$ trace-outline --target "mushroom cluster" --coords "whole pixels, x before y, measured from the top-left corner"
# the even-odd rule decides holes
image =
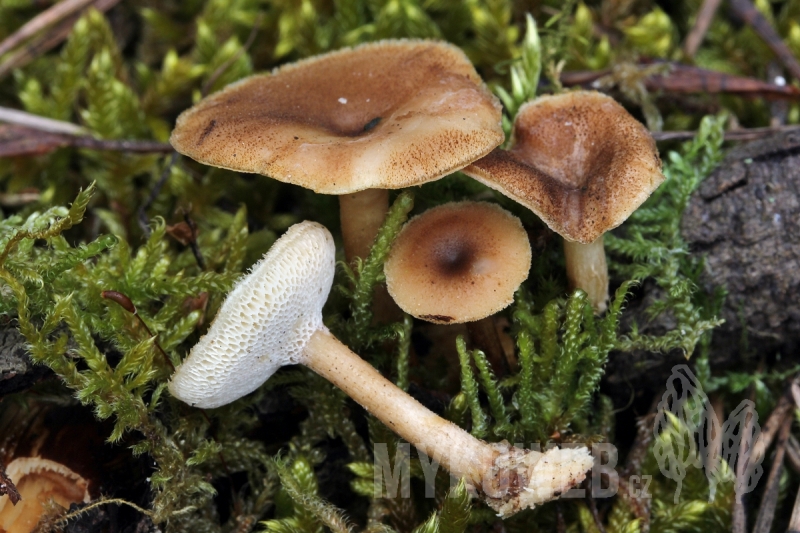
[[[585,447],[570,449],[552,449],[544,453],[517,448],[506,443],[490,444],[477,439],[456,425],[434,414],[385,378],[369,364],[336,339],[322,323],[322,309],[331,288],[335,266],[335,249],[332,236],[323,226],[313,222],[303,222],[290,228],[228,296],[209,330],[174,374],[168,389],[174,396],[194,406],[212,408],[231,402],[255,389],[284,364],[303,364],[334,384],[407,441],[417,446],[457,477],[466,479],[502,517],[554,498],[581,481],[593,460]]]
[[[582,91],[540,98],[522,106],[515,122],[510,149],[496,148],[503,141],[500,107],[461,50],[444,42],[399,40],[374,43],[329,53],[277,69],[273,74],[249,77],[204,100],[180,116],[170,142],[180,152],[206,164],[265,175],[322,193],[340,195],[340,210],[346,258],[365,257],[388,208],[388,190],[430,182],[459,169],[534,211],[547,225],[563,236],[570,285],[586,290],[597,313],[604,311],[609,293],[602,234],[621,223],[664,179],[654,144],[647,130],[606,95]],[[331,288],[336,263],[332,235],[319,224],[307,221],[290,228],[229,294],[210,328],[175,373],[168,388],[174,396],[196,407],[212,408],[227,404],[256,389],[282,366],[301,363],[333,383],[398,434],[467,482],[503,517],[554,498],[581,481],[593,462],[586,448],[529,451],[504,443],[487,444],[428,410],[342,344],[324,327],[321,311]],[[411,220],[401,231],[384,268],[389,291],[401,308],[413,316],[440,324],[481,320],[509,305],[518,286],[526,279],[531,262],[530,244],[520,221],[493,203],[463,202],[437,207]]]

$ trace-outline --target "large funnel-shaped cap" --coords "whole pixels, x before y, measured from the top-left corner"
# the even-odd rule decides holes
[[[325,194],[344,194],[372,188],[395,189],[432,181],[461,168],[488,153],[505,139],[501,126],[501,106],[495,97],[488,91],[463,51],[445,42],[417,40],[389,40],[340,50],[281,67],[271,74],[247,77],[202,101],[179,117],[170,141],[178,151],[206,164],[240,171],[258,173]]]
[[[623,222],[665,180],[654,140],[646,128],[610,97],[593,91],[578,91],[556,95],[540,97],[522,106],[515,120],[512,145],[509,150],[498,149],[464,169],[464,173],[497,190],[532,210],[553,230],[568,240],[588,244]]]

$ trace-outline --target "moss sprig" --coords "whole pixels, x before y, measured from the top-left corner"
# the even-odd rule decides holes
[[[616,260],[611,263],[612,270],[637,280],[653,278],[664,295],[646,311],[650,320],[667,311],[677,320],[676,327],[662,335],[656,336],[641,333],[636,323],[616,344],[615,348],[624,351],[641,350],[663,352],[676,348],[681,349],[688,358],[703,335],[721,323],[714,315],[714,298],[697,290],[698,277],[702,270],[700,260],[689,255],[687,245],[680,234],[680,223],[691,196],[702,181],[719,163],[723,156],[722,150],[724,117],[705,117],[695,139],[684,144],[680,152],[669,151],[664,169],[666,180],[637,212],[632,213],[621,234],[606,234],[606,248]]]

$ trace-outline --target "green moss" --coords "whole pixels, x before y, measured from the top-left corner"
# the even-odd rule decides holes
[[[164,390],[173,369],[204,330],[236,278],[291,224],[305,217],[322,219],[333,229],[330,200],[263,177],[247,176],[168,157],[64,148],[41,156],[0,160],[0,186],[9,194],[36,187],[41,197],[26,206],[0,209],[0,319],[14,323],[25,336],[33,360],[52,368],[72,395],[114,425],[108,440],[153,458],[151,516],[168,531],[235,531],[244,522],[278,532],[350,531],[354,521],[373,531],[463,532],[468,527],[489,532],[497,518],[458,484],[448,491],[447,474],[439,472],[435,498],[424,498],[424,466],[416,455],[406,458],[413,479],[411,498],[376,497],[372,443],[386,443],[391,459],[402,442],[371,418],[368,437],[360,424],[364,417],[341,392],[308,370],[283,370],[255,394],[207,414],[175,401]],[[99,138],[167,140],[175,115],[201,97],[251,73],[334,48],[383,38],[442,37],[462,47],[503,103],[506,132],[521,104],[540,93],[559,89],[560,69],[601,69],[644,55],[672,58],[678,54],[680,25],[652,2],[604,7],[591,2],[545,2],[526,17],[523,4],[504,0],[306,0],[300,1],[200,0],[152,4],[130,13],[142,26],[136,42],[120,45],[106,16],[92,9],[84,13],[60,50],[44,55],[14,74],[14,82],[0,90],[0,103],[77,124]],[[558,245],[545,241],[526,281],[507,312],[519,367],[507,375],[496,376],[482,351],[468,349],[462,338],[447,348],[457,357],[458,378],[444,416],[487,440],[546,444],[554,435],[568,442],[613,439],[613,406],[597,390],[609,352],[682,350],[689,357],[700,344],[700,377],[707,386],[735,395],[752,383],[763,392],[778,382],[773,374],[712,376],[707,350],[720,299],[697,289],[702,259],[690,254],[680,234],[680,219],[692,192],[721,159],[723,118],[705,117],[696,138],[664,158],[667,180],[626,224],[606,237],[612,274],[620,283],[606,316],[595,317],[582,292],[567,293]],[[325,310],[326,323],[339,337],[408,390],[412,382],[446,383],[445,372],[413,362],[412,337],[419,328],[407,315],[398,323],[374,325],[370,307],[392,240],[413,209],[457,199],[492,198],[492,192],[460,175],[396,195],[390,214],[368,258],[352,266],[339,263],[335,292]],[[714,502],[706,503],[702,479],[691,473],[683,499],[674,507],[669,482],[649,462],[644,469],[656,477],[649,531],[720,531],[728,529],[731,490],[723,483]],[[718,17],[696,62],[761,77],[766,55],[751,36]],[[358,500],[351,518],[322,499],[318,475],[331,441],[340,442],[347,454],[351,485]],[[254,406],[275,390],[288,391],[303,417],[292,436],[268,445],[253,432],[260,425]],[[676,327],[660,336],[641,334],[637,325],[620,332],[625,301],[635,284],[648,279],[664,293],[645,316],[671,315]],[[221,524],[211,482],[246,471],[247,488],[234,495],[229,520]],[[507,531],[554,530],[554,506],[546,506],[506,520]],[[0,0],[0,39],[16,29],[36,12],[30,2]],[[644,525],[622,498],[615,499],[607,516],[606,531],[644,531]],[[192,250],[171,237],[171,225],[184,221],[184,214],[198,224],[197,246],[206,268],[199,267]],[[569,531],[596,527],[585,503],[569,500],[561,504]],[[778,27],[796,48],[798,2],[784,2],[777,13]],[[649,98],[632,101],[655,123],[666,111]],[[168,179],[144,214],[150,226],[140,228],[137,215],[163,174]],[[530,212],[494,196],[537,232],[543,227]],[[592,30],[598,23],[613,27],[622,44],[614,47]],[[137,313],[105,297],[103,291],[115,291],[130,300]],[[747,120],[764,122],[764,109],[751,105]],[[689,124],[698,119],[672,113],[665,122]],[[682,2],[694,14],[699,2]]]

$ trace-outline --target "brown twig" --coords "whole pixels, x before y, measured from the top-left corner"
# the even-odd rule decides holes
[[[191,238],[188,245],[190,246],[199,268],[204,271],[206,267],[204,259],[197,243],[197,224],[189,216],[188,212],[183,212],[184,222],[188,225],[191,231]]]
[[[164,359],[171,368],[174,374],[176,369],[170,358],[163,349],[157,339],[138,312],[135,306],[128,296],[117,291],[107,290],[101,293],[102,298],[113,301],[137,318],[138,321],[148,334],[153,340],[155,345],[162,354]]]
[[[63,133],[53,133],[23,126],[0,124],[0,157],[9,157],[31,155],[42,155],[64,147],[71,147],[102,151],[114,151],[145,154],[154,153],[168,154],[174,152],[173,148],[168,144],[154,141],[142,140],[109,140],[80,135],[71,135]]]
[[[786,452],[786,456],[789,465],[796,473],[800,474],[800,444],[794,436],[790,434],[789,440],[787,446]]]
[[[753,530],[753,533],[769,533],[774,518],[774,514],[778,498],[780,480],[783,467],[783,460],[793,419],[793,416],[786,416],[781,427],[775,450],[775,454],[768,478],[766,488],[763,494],[759,510]]]
[[[741,487],[745,486],[746,477],[748,474],[748,465],[753,464],[750,460],[751,451],[753,447],[752,438],[754,417],[746,414],[742,425],[735,469],[735,483],[737,487]],[[739,490],[735,492],[732,511],[732,533],[746,533],[747,523],[747,515],[744,502],[745,491]],[[749,397],[750,401],[754,402],[756,393],[755,387],[751,385]],[[764,366],[763,357],[759,364],[757,371],[759,373],[763,372]]]
[[[77,136],[87,134],[87,129],[70,122],[52,119],[38,115],[15,109],[6,107],[0,107],[0,122],[22,126],[40,131]]]
[[[23,67],[35,59],[63,42],[71,32],[74,25],[81,15],[77,13],[67,17],[48,32],[33,39],[28,44],[9,56],[0,66],[0,80],[15,69]],[[91,6],[101,12],[106,12],[121,0],[95,0]]]
[[[750,128],[727,131],[723,134],[726,141],[746,141],[759,139],[767,137],[775,133],[794,131],[800,130],[800,126],[796,125],[784,126],[776,128],[771,127],[757,128]],[[697,132],[695,131],[664,131],[660,132],[651,132],[651,134],[656,141],[688,140],[694,138]]]
[[[78,11],[95,1],[96,0],[64,0],[55,4],[30,20],[15,32],[0,43],[0,56],[10,51],[49,26],[58,22]]]
[[[7,475],[1,463],[0,465],[0,496],[4,495],[8,495],[9,499],[14,506],[20,501],[21,497],[12,480]]]
[[[171,145],[155,141],[139,140],[108,140],[85,136],[75,137],[75,140],[70,144],[75,147],[104,151],[116,151],[136,153],[172,153],[174,150]]]
[[[601,71],[573,71],[561,73],[561,81],[566,86],[579,86],[601,89],[613,86],[623,87],[632,77],[636,77],[647,92],[663,94],[730,94],[748,97],[762,97],[769,100],[800,100],[800,89],[791,85],[772,83],[751,77],[733,75],[674,62],[660,62],[620,63],[614,68]]]
[[[776,406],[763,425],[758,439],[751,448],[751,464],[760,464],[779,429],[781,428],[790,410],[794,405],[788,392],[780,397]]]
[[[693,58],[701,44],[719,7],[721,0],[704,0],[704,1],[699,11],[694,25],[687,36],[684,42],[684,53],[689,58]]]
[[[800,64],[795,58],[792,52],[769,22],[756,8],[750,0],[730,0],[730,5],[732,9],[746,24],[750,25],[753,29],[765,43],[781,61],[795,79],[800,80]]]
[[[798,490],[795,501],[789,525],[787,529],[787,533],[800,533],[800,490]]]

